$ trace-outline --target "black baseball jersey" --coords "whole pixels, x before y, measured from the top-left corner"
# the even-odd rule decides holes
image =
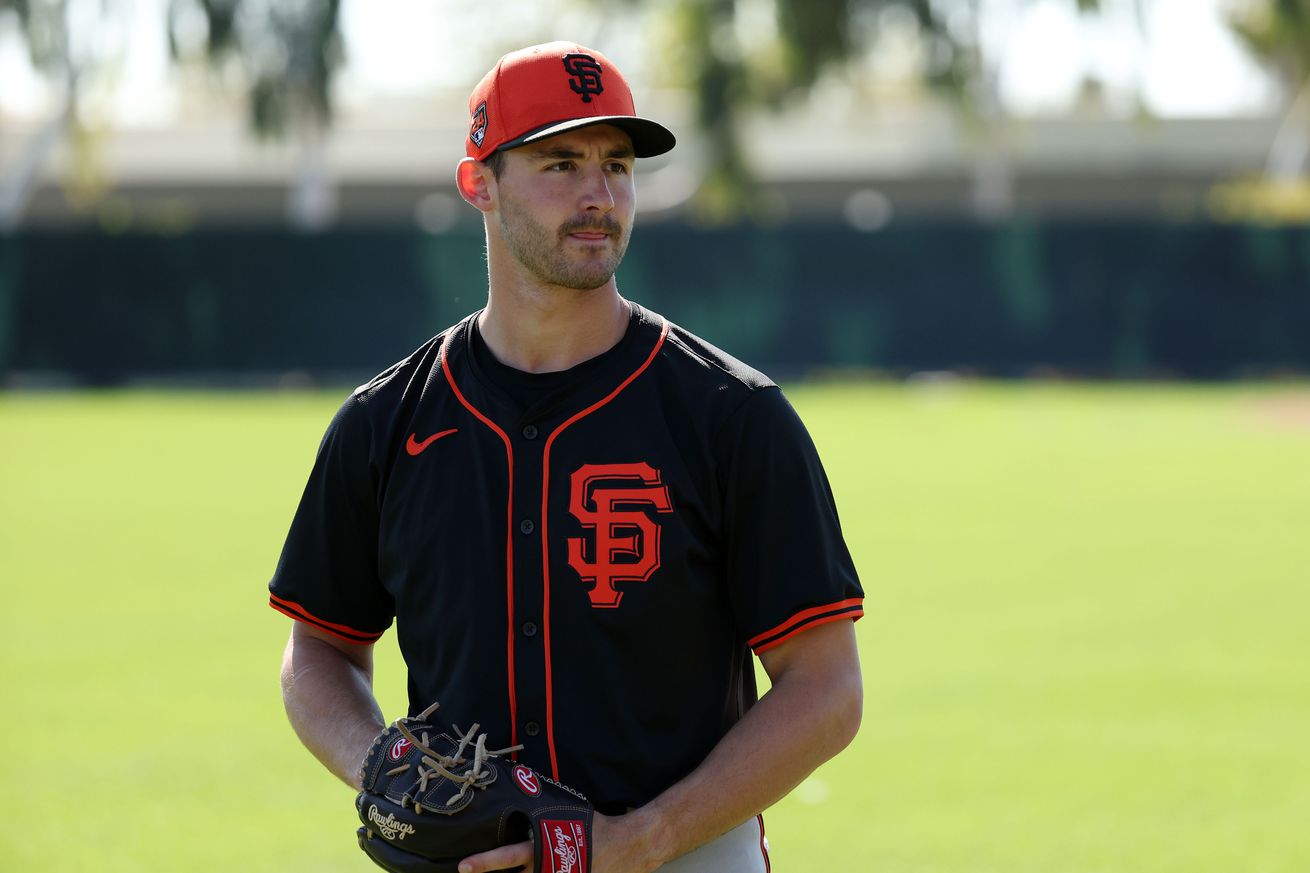
[[[757,698],[751,652],[760,653],[817,624],[861,617],[863,593],[843,539],[829,485],[809,435],[780,391],[768,378],[634,303],[629,328],[615,348],[560,374],[522,374],[494,361],[470,316],[351,394],[329,426],[269,588],[274,609],[360,645],[375,642],[395,619],[399,645],[408,667],[411,714],[438,700],[451,720],[482,723],[492,746],[525,744],[519,759],[586,793],[603,812],[640,806],[692,770]]]

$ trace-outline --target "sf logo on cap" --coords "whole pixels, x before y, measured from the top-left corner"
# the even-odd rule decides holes
[[[570,75],[570,88],[581,96],[583,102],[591,102],[592,95],[598,95],[604,92],[600,77],[603,70],[593,57],[579,53],[572,53],[565,56],[563,61],[566,72]]]

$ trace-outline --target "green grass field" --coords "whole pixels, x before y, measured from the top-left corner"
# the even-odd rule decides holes
[[[856,743],[766,816],[778,873],[843,870],[891,873],[1304,873],[1310,869],[1310,389],[1289,387],[812,385],[789,391],[823,452],[868,599],[860,634],[866,689],[864,725]],[[4,698],[0,870],[29,871],[362,871],[374,869],[354,845],[352,796],[299,747],[282,714],[276,673],[289,622],[266,606],[265,587],[322,430],[342,395],[333,393],[0,395],[0,578],[5,624],[0,653]],[[404,710],[404,683],[389,635],[381,645],[379,696],[389,715]]]

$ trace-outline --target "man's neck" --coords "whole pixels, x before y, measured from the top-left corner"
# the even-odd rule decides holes
[[[489,294],[487,307],[479,317],[479,332],[496,359],[513,368],[530,373],[555,372],[565,370],[607,351],[622,339],[630,318],[629,306],[618,294],[616,284],[612,278],[605,286],[587,291],[559,288],[541,288],[493,287]]]

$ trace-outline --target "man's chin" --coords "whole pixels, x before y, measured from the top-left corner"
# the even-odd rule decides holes
[[[612,272],[599,278],[591,277],[565,277],[562,282],[558,280],[557,284],[570,289],[585,293],[599,290],[606,287],[614,276]]]
[[[605,287],[613,278],[617,269],[617,264],[609,265],[591,264],[592,269],[583,268],[559,271],[552,279],[554,284],[580,291],[590,291]]]

